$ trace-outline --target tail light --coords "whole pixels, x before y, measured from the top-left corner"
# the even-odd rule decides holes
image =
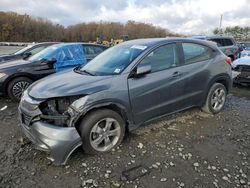
[[[232,62],[232,60],[229,56],[228,58],[227,56],[226,61],[230,66]]]

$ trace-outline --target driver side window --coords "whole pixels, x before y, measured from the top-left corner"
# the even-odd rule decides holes
[[[157,48],[157,49],[154,50],[143,59],[140,63],[140,65],[151,65],[152,71],[150,72],[155,72],[170,68],[175,67],[178,65],[178,60],[177,53],[176,44],[168,44]]]
[[[41,47],[37,47],[29,51],[30,54],[31,52],[31,56],[32,55],[36,54],[46,48],[46,46],[39,46]]]

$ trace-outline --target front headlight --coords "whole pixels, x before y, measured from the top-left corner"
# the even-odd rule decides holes
[[[7,75],[4,73],[0,73],[0,78],[4,77],[5,76]]]
[[[88,98],[88,96],[84,96],[86,97],[83,97],[74,101],[71,105],[73,108],[77,110],[80,109],[85,105]]]
[[[31,98],[28,94],[27,90],[26,89],[23,93],[21,100],[21,103],[23,107],[30,111],[36,110],[41,102],[42,101],[38,101]]]

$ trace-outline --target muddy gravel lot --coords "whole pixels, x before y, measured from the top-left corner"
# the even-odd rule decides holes
[[[0,98],[0,139],[0,187],[96,187],[150,187],[154,188],[169,187],[250,187],[250,88],[234,88],[232,92],[229,96],[224,111],[217,115],[208,115],[202,112],[198,109],[193,109],[180,113],[166,117],[140,128],[133,132],[128,134],[120,147],[109,153],[98,156],[85,155],[81,148],[74,152],[65,166],[55,166],[47,159],[48,154],[36,150],[26,139],[22,139],[18,123],[17,108],[18,104],[12,102],[6,98]]]

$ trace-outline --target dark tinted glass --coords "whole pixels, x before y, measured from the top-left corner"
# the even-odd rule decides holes
[[[221,47],[219,46],[224,46],[223,40],[221,39],[209,39],[209,40],[217,43],[217,46]]]
[[[190,64],[192,63],[204,61],[212,58],[213,56],[213,50],[210,48],[202,45],[191,43],[183,43],[183,47],[185,62],[185,64]]]
[[[153,51],[147,56],[142,60],[140,64],[149,65],[151,65],[152,69],[152,72],[154,72],[166,69],[177,66],[178,63],[177,62],[178,60],[176,50],[176,45],[174,44],[168,44],[170,45],[165,45],[158,48]]]
[[[233,44],[232,40],[230,39],[224,39],[224,46],[232,46]]]

